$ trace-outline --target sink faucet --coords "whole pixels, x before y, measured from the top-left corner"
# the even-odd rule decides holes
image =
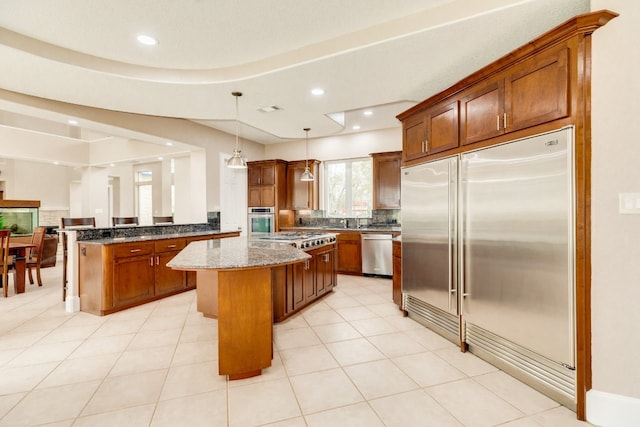
[[[340,222],[342,224],[343,228],[348,228],[348,219],[344,218],[346,219],[341,219]]]

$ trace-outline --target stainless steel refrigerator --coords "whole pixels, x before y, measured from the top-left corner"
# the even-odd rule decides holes
[[[575,393],[574,266],[573,127],[568,128],[402,169],[402,217],[403,289],[405,308],[410,316],[455,342],[464,342],[472,352],[499,366],[569,406],[573,405]]]

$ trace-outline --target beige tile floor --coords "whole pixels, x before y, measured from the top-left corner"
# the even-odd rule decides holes
[[[81,313],[66,313],[61,298],[61,274],[59,266],[42,270],[45,286],[27,286],[27,293],[0,300],[0,426],[279,426],[283,427],[362,426],[498,426],[521,427],[548,426],[588,426],[575,419],[575,414],[469,353],[461,353],[453,344],[404,316],[391,301],[391,281],[386,279],[339,276],[336,290],[294,317],[274,327],[274,364],[259,377],[230,382],[217,374],[217,321],[202,317],[196,310],[195,292],[188,292],[105,317]]]

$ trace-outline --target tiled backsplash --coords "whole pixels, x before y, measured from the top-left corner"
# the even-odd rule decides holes
[[[344,218],[328,218],[324,216],[324,211],[320,210],[314,210],[296,211],[294,217],[296,226],[311,227],[319,227],[356,228],[359,226],[376,225],[400,226],[400,209],[381,209],[372,211],[372,216],[368,218],[358,218],[354,217]]]

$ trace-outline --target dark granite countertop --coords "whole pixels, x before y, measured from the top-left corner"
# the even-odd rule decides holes
[[[249,240],[245,237],[234,237],[229,238],[192,242],[169,262],[167,266],[180,270],[201,270],[206,269],[219,270],[249,268],[283,265],[303,261],[312,257],[308,254],[285,243]]]
[[[291,231],[316,230],[320,230],[339,233],[340,232],[379,232],[377,233],[401,232],[401,227],[397,226],[381,227],[382,226],[369,227],[365,226],[358,228],[331,227],[327,226],[302,226],[300,227],[281,227],[281,230],[286,231]]]
[[[134,243],[169,239],[208,236],[216,236],[222,234],[238,232],[237,230],[230,230],[226,231],[216,230],[202,230],[200,231],[193,231],[162,234],[155,234],[134,236],[114,237],[79,241],[78,243],[89,244],[105,245],[127,243]]]

